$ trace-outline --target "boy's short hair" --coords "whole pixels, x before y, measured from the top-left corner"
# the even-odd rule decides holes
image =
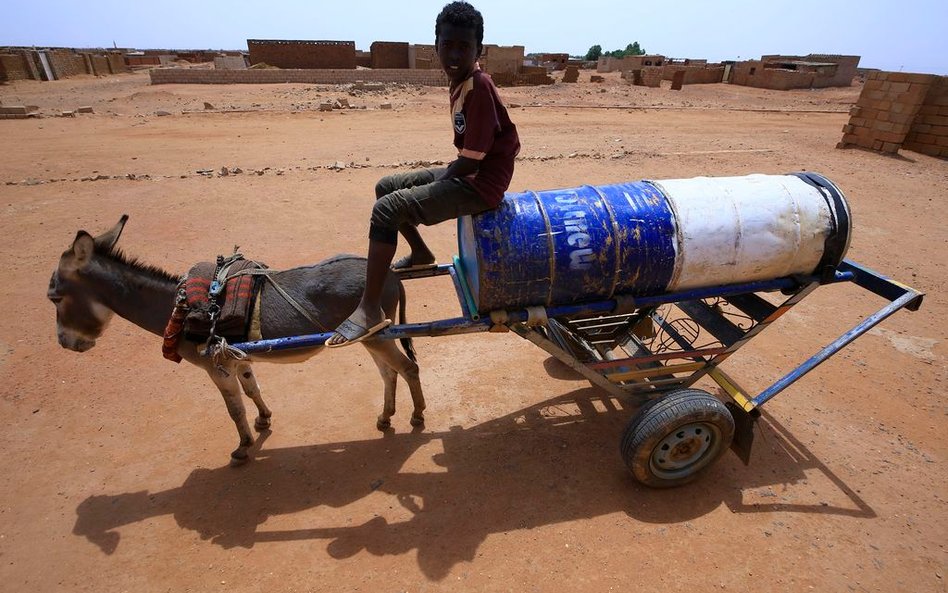
[[[479,48],[483,43],[484,24],[482,14],[470,4],[462,1],[457,1],[446,4],[436,19],[435,38],[436,45],[438,41],[441,26],[445,23],[458,27],[474,28]]]

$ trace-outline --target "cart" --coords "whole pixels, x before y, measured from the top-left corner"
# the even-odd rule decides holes
[[[380,340],[510,331],[530,341],[611,395],[637,398],[643,405],[621,434],[620,453],[635,479],[646,485],[659,488],[677,486],[693,480],[731,447],[745,464],[749,462],[755,427],[762,405],[864,333],[902,308],[914,311],[920,307],[924,294],[847,259],[819,276],[799,276],[697,289],[643,297],[624,296],[563,306],[535,307],[479,314],[474,304],[461,260],[456,256],[452,263],[399,274],[403,280],[449,275],[456,291],[461,313],[459,317],[391,326],[377,335]],[[847,282],[881,297],[887,303],[757,395],[747,392],[721,368],[722,363],[820,286]],[[232,344],[247,354],[321,346],[332,334],[317,334]],[[706,375],[722,389],[722,399],[692,386]]]

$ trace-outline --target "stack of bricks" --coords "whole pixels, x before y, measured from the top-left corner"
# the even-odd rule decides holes
[[[567,66],[565,70],[563,78],[563,82],[568,83],[575,83],[578,81],[579,73],[578,68],[574,66]]]
[[[663,67],[642,67],[644,68],[622,71],[621,78],[628,80],[635,86],[644,86],[654,88],[660,87],[662,79]]]
[[[0,119],[25,119],[31,116],[31,114],[35,112],[36,108],[28,106],[0,106]]]
[[[903,144],[903,148],[924,154],[945,158],[948,157],[948,77],[940,76],[934,80],[922,105]]]
[[[934,75],[886,72],[870,72],[855,106],[850,111],[850,120],[842,129],[844,135],[837,148],[856,146],[891,154],[897,153],[907,138],[933,84],[939,77]],[[933,117],[941,117],[936,106]]]

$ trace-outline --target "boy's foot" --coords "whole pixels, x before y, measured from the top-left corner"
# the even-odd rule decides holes
[[[385,318],[381,311],[379,316],[382,320],[368,320],[358,309],[336,328],[334,335],[327,340],[325,345],[330,348],[341,347],[360,342],[372,336],[392,324],[392,320]]]
[[[392,271],[403,272],[430,269],[438,265],[433,255],[430,255],[430,259],[426,258],[417,258],[411,254],[402,257],[394,262],[391,267]]]

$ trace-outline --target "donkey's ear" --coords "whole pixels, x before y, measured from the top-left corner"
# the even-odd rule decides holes
[[[73,243],[72,248],[75,258],[74,263],[77,268],[84,268],[89,262],[93,255],[95,247],[95,239],[85,231],[79,231]]]
[[[113,228],[96,238],[95,243],[109,251],[111,251],[117,242],[121,234],[128,219],[128,214],[123,214],[117,224]]]

